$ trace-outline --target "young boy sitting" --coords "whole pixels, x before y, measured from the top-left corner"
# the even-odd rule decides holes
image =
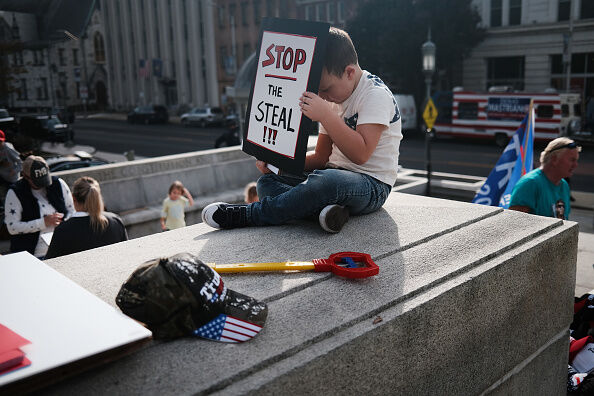
[[[304,115],[321,124],[320,131],[315,151],[306,156],[305,169],[312,172],[306,178],[294,176],[272,174],[263,161],[257,161],[256,165],[263,174],[259,179],[257,187],[259,202],[237,205],[218,202],[206,206],[202,213],[202,220],[214,228],[225,229],[248,226],[278,225],[293,220],[318,216],[321,227],[328,232],[336,233],[340,231],[351,215],[367,214],[379,209],[386,200],[397,177],[399,145],[402,138],[400,116],[396,102],[391,92],[379,78],[360,68],[356,52],[349,35],[343,30],[330,28],[325,59],[318,95],[307,91],[300,97],[300,106]]]

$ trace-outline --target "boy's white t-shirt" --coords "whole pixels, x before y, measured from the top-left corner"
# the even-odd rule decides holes
[[[348,159],[333,143],[332,150],[327,166],[341,168],[369,175],[389,185],[394,185],[396,181],[398,168],[399,146],[402,138],[400,113],[395,98],[387,86],[377,77],[364,70],[356,88],[348,99],[337,105],[338,113],[348,126],[354,131],[359,124],[380,124],[388,127],[382,133],[376,148],[367,162],[361,165],[357,165]],[[324,128],[320,124],[320,133],[327,134]]]

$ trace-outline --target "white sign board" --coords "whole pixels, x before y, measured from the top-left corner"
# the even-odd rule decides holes
[[[326,23],[268,18],[263,21],[260,41],[257,53],[257,65],[246,116],[247,126],[244,136],[243,149],[246,153],[286,171],[298,174],[303,171],[308,136],[314,127],[314,123],[302,114],[299,104],[299,99],[305,91],[318,92],[329,25]]]
[[[290,158],[295,157],[299,127],[302,116],[298,100],[302,93],[306,91],[316,42],[316,38],[289,34],[285,33],[263,32],[260,56],[260,64],[256,73],[249,127],[246,138],[253,143],[264,147]]]

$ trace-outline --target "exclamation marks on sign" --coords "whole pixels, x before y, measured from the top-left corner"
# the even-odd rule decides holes
[[[266,135],[268,131],[268,137],[267,141],[269,145],[270,144],[275,145],[275,141],[277,137],[278,130],[277,129],[273,129],[265,126],[264,128],[263,141],[264,142],[266,142]]]

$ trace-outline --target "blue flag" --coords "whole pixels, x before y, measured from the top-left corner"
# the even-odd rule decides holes
[[[474,203],[493,206],[499,206],[507,209],[509,206],[512,192],[515,185],[522,176],[533,169],[534,116],[534,112],[531,105],[529,110],[520,126],[511,139],[498,161],[481,188],[477,193],[472,201]]]

